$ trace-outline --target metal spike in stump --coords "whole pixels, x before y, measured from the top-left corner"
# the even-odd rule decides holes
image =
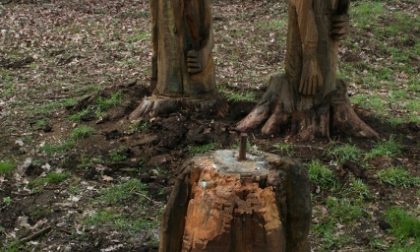
[[[241,150],[220,150],[207,154],[195,157],[185,163],[182,174],[178,177],[165,211],[161,225],[160,245],[159,252],[185,252],[189,251],[200,252],[278,252],[288,251],[293,252],[310,251],[308,236],[311,215],[310,192],[307,171],[294,161],[283,159],[278,156],[261,152],[251,152],[246,155],[246,135],[241,135]]]

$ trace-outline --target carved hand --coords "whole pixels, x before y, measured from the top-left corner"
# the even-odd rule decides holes
[[[349,28],[350,19],[348,14],[344,14],[340,15],[336,15],[332,17],[331,37],[335,40],[341,40],[348,34]]]
[[[187,54],[187,67],[188,73],[192,74],[196,74],[202,72],[207,62],[208,57],[206,57],[202,50],[196,51],[198,50],[189,50]]]
[[[299,93],[305,96],[312,96],[316,94],[317,90],[323,86],[323,79],[321,71],[319,67],[318,62],[315,57],[312,57],[309,59],[304,60],[304,64],[303,66],[301,80],[299,88]]]

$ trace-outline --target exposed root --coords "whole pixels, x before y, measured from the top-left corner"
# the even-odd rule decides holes
[[[183,112],[183,111],[200,113],[204,115],[210,115],[223,116],[227,113],[228,109],[228,105],[224,98],[217,96],[211,98],[207,97],[200,98],[170,97],[157,96],[153,95],[153,96],[143,98],[140,104],[129,116],[129,120],[135,120],[146,117],[162,116],[170,114],[176,112]]]
[[[379,134],[363,121],[360,118],[355,112],[351,105],[350,101],[346,95],[347,91],[346,84],[341,79],[337,84],[336,99],[331,99],[332,111],[332,119],[334,127],[335,127],[341,131],[351,135],[359,137],[372,138],[378,138]]]
[[[256,106],[248,116],[238,123],[236,129],[242,132],[245,132],[256,128],[262,125],[261,132],[265,135],[271,135],[279,132],[281,127],[291,123],[291,130],[300,140],[311,140],[316,137],[321,137],[330,138],[330,128],[334,128],[346,134],[358,137],[376,138],[380,135],[360,119],[353,109],[347,95],[347,90],[345,82],[341,80],[337,80],[337,90],[326,98],[324,103],[306,111],[297,111],[295,106],[298,102],[299,97],[295,94],[284,76],[275,75],[270,80],[270,86],[260,103]]]

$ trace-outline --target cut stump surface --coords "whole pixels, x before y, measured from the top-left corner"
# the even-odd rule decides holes
[[[309,184],[306,173],[299,165],[293,162],[284,160],[277,156],[265,153],[256,153],[249,155],[247,161],[237,161],[238,152],[233,150],[220,150],[207,155],[196,157],[186,163],[183,174],[179,177],[167,206],[162,224],[160,251],[218,251],[222,252],[273,251],[309,251],[309,245],[307,239],[311,214]]]

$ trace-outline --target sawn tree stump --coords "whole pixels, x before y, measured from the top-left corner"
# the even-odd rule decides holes
[[[310,251],[308,235],[311,218],[311,209],[309,183],[306,170],[297,163],[271,154],[263,153],[253,153],[244,161],[237,161],[238,151],[230,150],[221,150],[205,155],[196,157],[186,162],[182,173],[178,178],[166,208],[161,227],[160,252],[200,251],[235,252],[255,252]]]

